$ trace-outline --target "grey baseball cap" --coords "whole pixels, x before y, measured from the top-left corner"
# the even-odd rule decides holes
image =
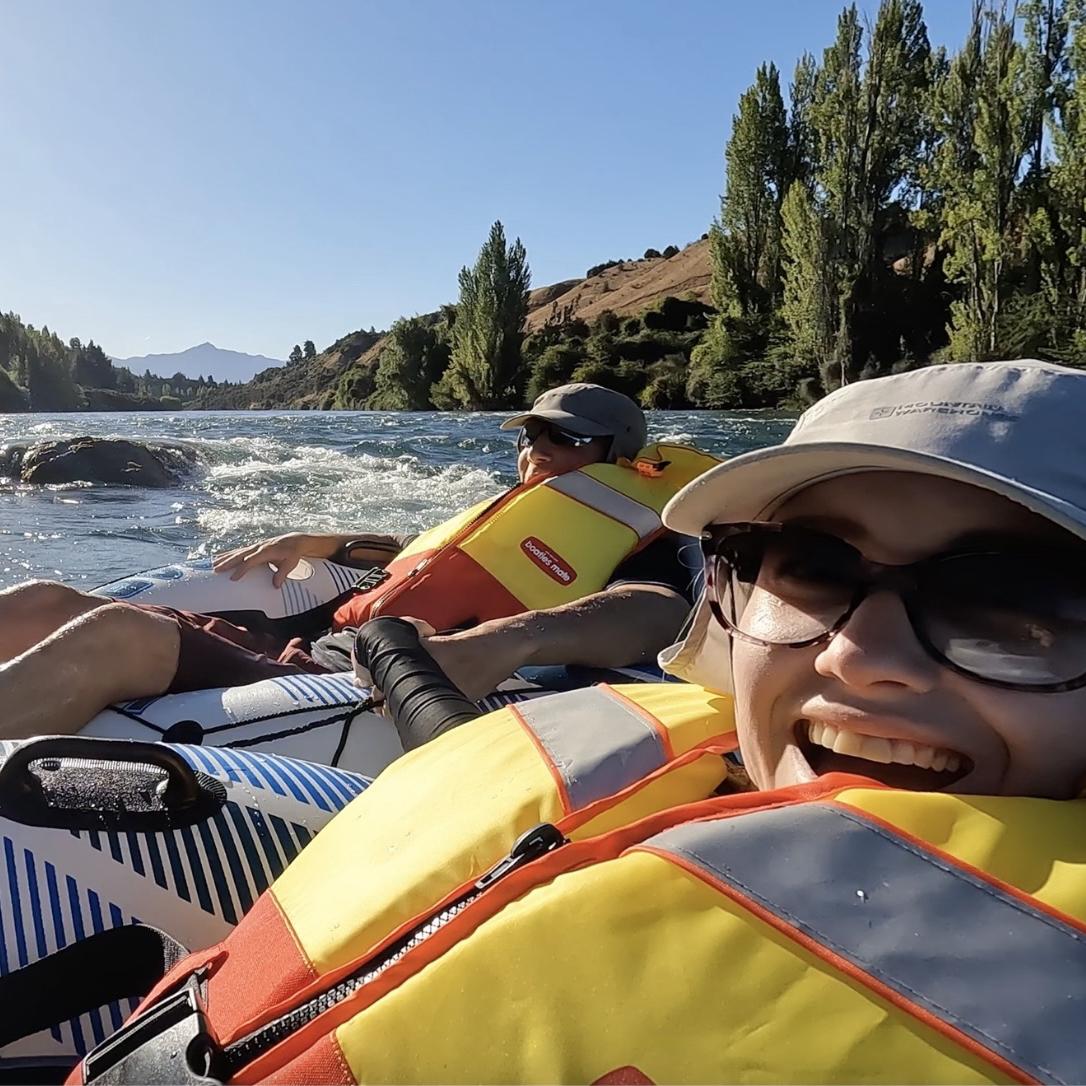
[[[633,458],[647,442],[647,427],[644,413],[633,400],[621,393],[590,383],[570,383],[547,391],[537,398],[530,410],[507,420],[500,425],[503,430],[517,429],[530,419],[535,418],[551,422],[575,434],[596,437],[613,436],[612,457]]]
[[[908,471],[959,480],[1001,494],[1086,539],[1086,372],[1035,360],[940,365],[844,386],[805,411],[783,444],[743,454],[703,474],[673,497],[663,512],[664,524],[676,531],[697,536],[709,523],[763,518],[789,496],[823,479],[870,470]]]
[[[806,410],[783,444],[738,456],[698,477],[670,500],[663,513],[664,524],[678,532],[696,536],[711,523],[764,519],[790,496],[826,478],[874,470],[904,471],[945,477],[982,487],[1016,502],[1082,538],[1086,538],[1086,372],[1034,360],[940,365],[845,386]],[[713,620],[703,595],[690,618],[683,640],[659,653],[659,664],[668,673],[721,693],[732,690],[730,640],[725,630]]]

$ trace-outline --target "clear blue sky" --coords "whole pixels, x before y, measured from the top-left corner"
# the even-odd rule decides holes
[[[227,348],[284,358],[293,343],[312,337],[319,350],[347,332],[455,301],[457,269],[473,260],[495,217],[526,244],[535,286],[582,274],[594,263],[697,239],[716,212],[722,183],[722,154],[736,102],[761,60],[774,60],[788,78],[801,51],[820,52],[833,39],[839,0],[554,0],[549,2],[258,0],[2,0],[3,59],[0,63],[0,307],[67,337],[93,338],[115,357],[180,350],[206,339]],[[932,42],[960,45],[969,17],[970,0],[928,0],[927,17]]]

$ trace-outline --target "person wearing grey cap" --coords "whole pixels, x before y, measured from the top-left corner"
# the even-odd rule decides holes
[[[501,423],[502,430],[522,429],[519,447],[534,446],[540,435],[546,433],[550,450],[591,447],[595,442],[593,462],[614,461],[622,457],[632,459],[647,442],[646,416],[633,401],[621,393],[591,383],[571,383],[546,392],[538,397],[530,410]],[[521,468],[521,480],[525,481],[539,468],[538,460],[531,464],[528,474]]]
[[[168,692],[247,683],[287,674],[350,671],[354,628],[340,626],[310,642],[251,631],[216,617],[164,607],[117,603],[51,582],[31,582],[0,593],[0,699],[6,708],[0,738],[76,730],[110,702]],[[678,632],[691,604],[692,573],[680,559],[678,539],[665,532],[620,563],[604,589],[562,606],[486,621],[466,630],[438,635],[422,621],[424,646],[468,697],[479,699],[528,664],[612,668],[649,662]],[[594,384],[569,384],[542,394],[530,410],[502,424],[504,429],[519,428],[517,468],[520,483],[530,483],[599,463],[634,457],[646,442],[644,413],[628,397]],[[386,564],[412,537],[292,533],[218,556],[214,568],[235,578],[272,563],[276,588],[303,557],[330,558],[349,546],[351,558]],[[67,676],[63,686],[52,681],[58,670]]]
[[[666,507],[663,521],[676,531],[701,535],[707,586],[684,640],[660,655],[665,670],[715,691],[732,693],[743,762],[755,785],[765,789],[803,783],[835,770],[857,773],[905,789],[1063,798],[1079,795],[1086,776],[1086,373],[1039,361],[936,366],[843,387],[805,412],[784,444],[737,457],[687,485]]]

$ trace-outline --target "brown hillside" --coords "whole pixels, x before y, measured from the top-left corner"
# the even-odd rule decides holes
[[[531,290],[526,328],[529,333],[550,325],[579,319],[590,323],[608,309],[620,316],[636,316],[666,296],[689,297],[708,302],[710,271],[708,240],[695,242],[667,260],[662,257],[621,262],[589,278],[573,279]],[[326,406],[341,377],[348,371],[376,366],[384,343],[384,334],[359,331],[345,336],[313,359],[265,370],[246,384],[210,390],[200,401],[199,407],[268,409],[277,407],[316,408]]]
[[[607,310],[621,316],[635,316],[667,296],[683,297],[691,295],[698,301],[709,302],[710,264],[708,240],[702,239],[688,246],[673,257],[627,261],[607,269],[595,276],[540,288],[531,292],[526,327],[530,333],[550,324],[558,324],[581,319],[589,324]]]

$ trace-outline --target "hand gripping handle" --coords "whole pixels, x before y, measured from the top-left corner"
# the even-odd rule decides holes
[[[372,675],[374,685],[382,691],[405,751],[411,750],[480,715],[478,708],[461,694],[422,645],[416,627],[397,617],[381,617],[369,621],[359,628],[354,644],[355,660]]]

